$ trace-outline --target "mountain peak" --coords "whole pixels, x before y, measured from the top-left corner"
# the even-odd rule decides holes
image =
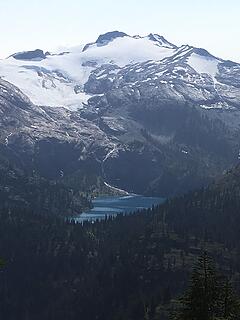
[[[87,50],[91,45],[96,44],[98,46],[104,46],[108,44],[110,42],[118,38],[128,37],[128,35],[126,33],[117,31],[112,31],[101,35],[98,37],[95,43],[90,43],[86,45],[83,49],[83,52]]]
[[[17,60],[28,60],[39,61],[45,59],[49,53],[49,52],[44,53],[43,50],[39,49],[35,49],[37,50],[27,51],[19,52],[11,55],[10,57],[12,57]]]
[[[197,55],[202,56],[208,58],[215,59],[219,59],[213,55],[206,50],[207,49],[199,48],[194,48],[194,53],[199,54]]]
[[[173,48],[173,49],[177,48],[177,46],[171,43],[164,38],[164,37],[157,34],[150,33],[147,37],[149,40],[156,42],[162,46],[169,48]]]
[[[113,32],[108,32],[99,36],[96,42],[96,43],[101,44],[106,44],[104,43],[109,42],[117,38],[121,38],[129,35],[125,34],[127,33],[116,31],[111,31]]]

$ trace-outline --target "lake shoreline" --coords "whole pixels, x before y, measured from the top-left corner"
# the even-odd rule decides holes
[[[115,217],[120,214],[128,214],[136,212],[142,210],[152,208],[152,206],[158,205],[164,202],[165,200],[164,198],[156,197],[148,197],[139,195],[131,194],[126,195],[116,196],[101,196],[96,198],[92,200],[93,206],[91,210],[84,212],[73,219],[78,222],[91,221],[103,220],[110,216]]]

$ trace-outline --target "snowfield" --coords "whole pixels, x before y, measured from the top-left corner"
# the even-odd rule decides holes
[[[160,90],[159,85],[169,83],[173,89],[175,85],[168,79],[163,79],[162,76],[166,74],[166,70],[174,69],[176,73],[171,75],[171,80],[175,79],[183,72],[185,78],[192,79],[188,85],[192,86],[196,85],[196,75],[188,74],[187,66],[195,70],[197,74],[207,74],[215,84],[220,82],[216,78],[219,71],[219,64],[223,62],[222,60],[212,56],[202,49],[198,49],[187,45],[179,47],[175,46],[159,35],[151,34],[145,37],[136,36],[132,37],[122,33],[112,32],[100,36],[96,42],[71,48],[62,53],[45,55],[42,51],[43,58],[21,59],[15,58],[19,55],[21,56],[25,52],[16,54],[0,61],[0,77],[17,86],[22,92],[26,94],[33,103],[37,105],[44,105],[54,107],[62,107],[72,110],[82,109],[87,103],[89,98],[98,95],[93,93],[86,93],[85,86],[91,74],[98,68],[107,64],[115,65],[119,67],[108,72],[108,74],[100,73],[97,80],[101,79],[112,82],[114,81],[114,76],[127,66],[133,66],[133,71],[140,74],[146,70],[142,68],[141,63],[151,62],[155,62],[155,66],[150,64],[148,68],[152,68],[155,78],[161,80],[155,88]],[[150,82],[151,77],[141,81]],[[137,70],[134,66],[140,64]],[[163,66],[162,70],[158,69]]]

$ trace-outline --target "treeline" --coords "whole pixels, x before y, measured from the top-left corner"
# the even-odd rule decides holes
[[[173,199],[169,200],[162,206],[154,209],[154,213],[156,216],[159,223],[165,223],[169,230],[173,230],[181,237],[193,237],[197,240],[202,238],[206,241],[215,241],[222,244],[227,248],[231,250],[235,249],[239,252],[240,228],[239,230],[240,220],[240,165],[233,170],[225,174],[224,178],[211,185],[210,187]]]
[[[85,191],[85,184],[80,180],[78,184],[78,189],[76,189],[74,185],[67,185],[63,179],[47,179],[34,170],[29,165],[30,169],[28,169],[27,165],[23,165],[21,157],[25,155],[19,155],[12,150],[0,145],[0,209],[5,210],[16,210],[21,209],[30,210],[35,214],[53,214],[67,216],[82,212],[85,209],[91,207],[91,201],[85,192],[79,192],[79,190]]]

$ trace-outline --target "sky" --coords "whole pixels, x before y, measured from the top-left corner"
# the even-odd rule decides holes
[[[125,32],[131,35],[146,35],[150,33],[156,33],[162,35],[169,41],[177,45],[187,44],[206,49],[216,56],[240,62],[240,21],[239,17],[240,7],[240,0],[234,0],[120,0],[20,0],[0,0],[0,58],[3,58],[15,52],[39,48],[45,50],[53,51],[60,47],[73,46],[95,41],[99,34],[116,30]]]

